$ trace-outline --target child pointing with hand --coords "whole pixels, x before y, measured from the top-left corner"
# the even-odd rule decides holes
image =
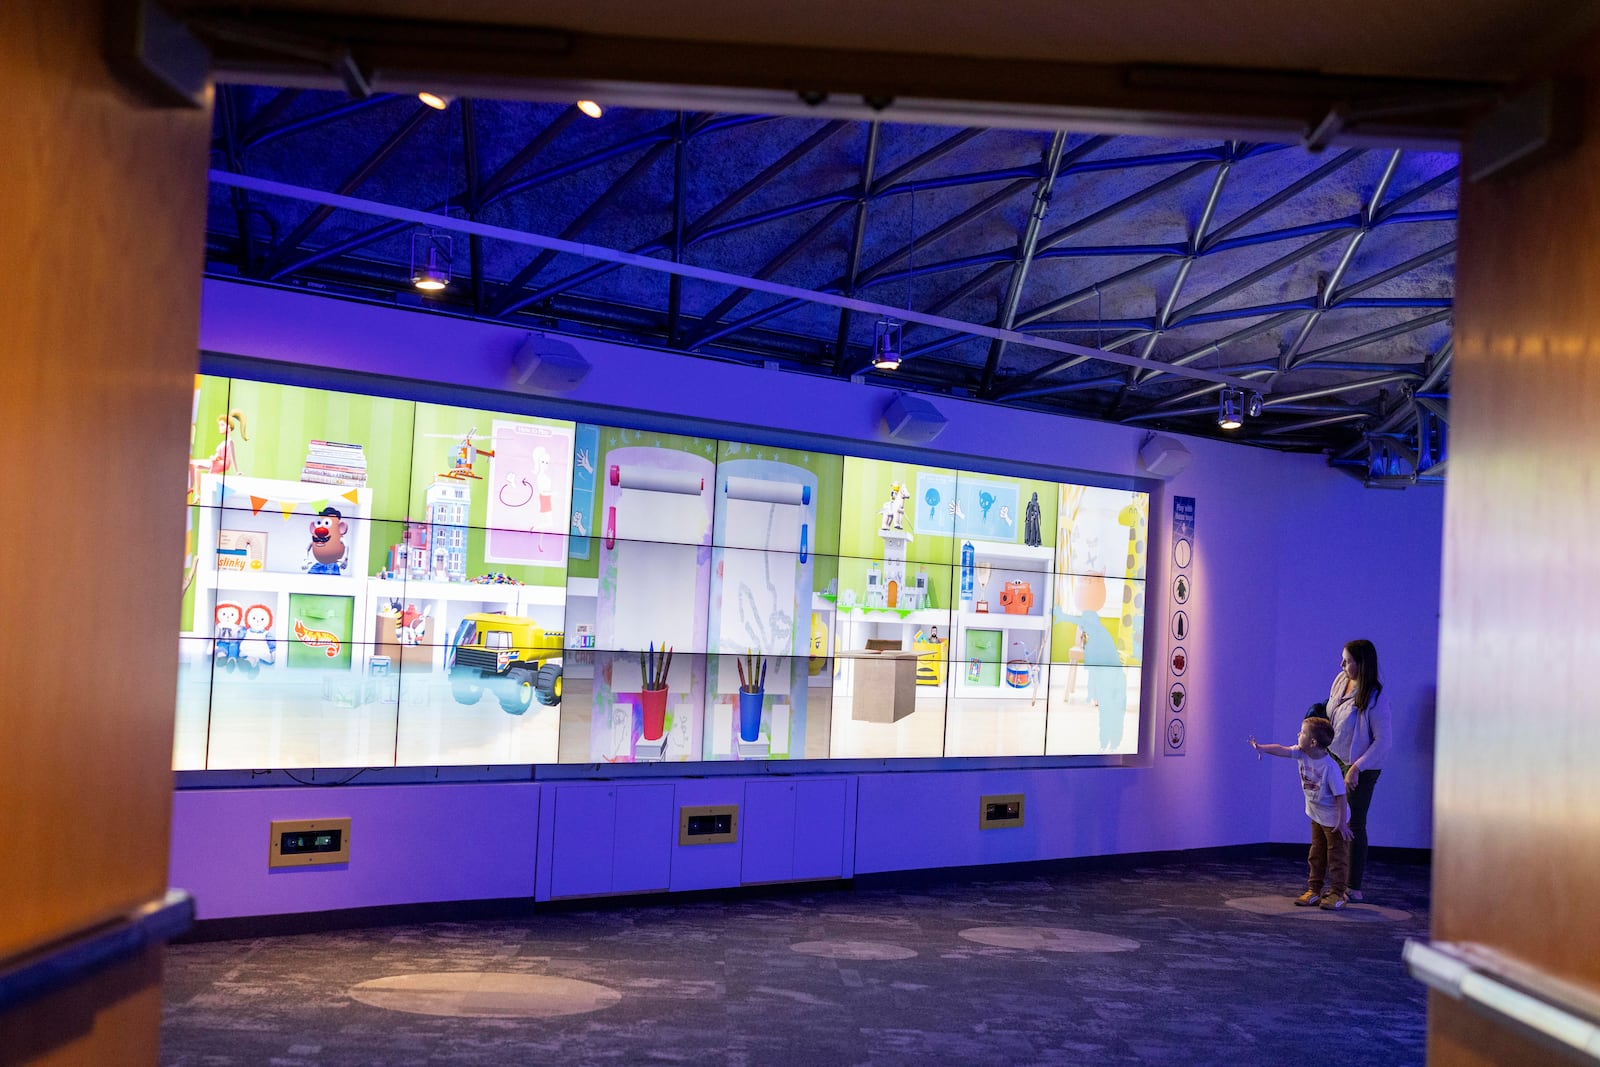
[[[1344,777],[1327,752],[1335,734],[1331,722],[1323,717],[1309,717],[1303,720],[1297,743],[1291,746],[1257,742],[1252,735],[1248,741],[1259,757],[1263,754],[1296,759],[1305,798],[1305,809],[1312,822],[1312,836],[1308,859],[1308,890],[1295,899],[1296,906],[1319,905],[1322,909],[1337,910],[1344,908],[1348,900],[1347,893],[1350,830]]]

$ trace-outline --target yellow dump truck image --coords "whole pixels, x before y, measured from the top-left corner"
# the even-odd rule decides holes
[[[549,631],[530,618],[494,613],[474,613],[466,615],[455,633],[450,651],[449,674],[453,696],[459,704],[477,704],[486,688],[493,692],[504,710],[515,715],[526,712],[535,698],[543,705],[559,705],[562,693],[562,655],[564,635],[561,631]]]

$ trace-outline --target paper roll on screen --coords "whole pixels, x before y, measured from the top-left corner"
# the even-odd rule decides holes
[[[730,499],[749,500],[781,504],[802,505],[809,504],[811,487],[794,483],[739,477],[728,477],[725,482],[725,493]]]
[[[704,491],[704,479],[699,475],[690,472],[634,467],[623,468],[618,466],[611,466],[609,480],[611,484],[620,488],[691,495],[698,495]]]

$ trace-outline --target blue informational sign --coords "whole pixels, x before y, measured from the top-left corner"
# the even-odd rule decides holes
[[[1189,603],[1193,595],[1193,581],[1190,568],[1194,558],[1195,530],[1195,497],[1175,496],[1173,500],[1171,544],[1174,575],[1172,582],[1172,605],[1169,614],[1169,632],[1174,647],[1168,661],[1168,704],[1164,751],[1166,755],[1180,756],[1185,753],[1187,736],[1185,716],[1189,709],[1186,686],[1175,679],[1187,672],[1189,657],[1182,643],[1192,639],[1190,613],[1180,606]]]

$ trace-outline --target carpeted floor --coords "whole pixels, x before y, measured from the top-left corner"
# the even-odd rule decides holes
[[[1265,857],[1235,862],[1191,862],[894,887],[832,887],[729,899],[617,903],[539,911],[524,918],[446,922],[175,945],[168,954],[162,1063],[176,1067],[444,1064],[908,1064],[1406,1064],[1423,1062],[1426,996],[1399,961],[1403,941],[1427,936],[1427,867],[1380,865],[1368,873],[1369,904],[1332,914],[1288,905],[1301,886],[1304,862]]]

